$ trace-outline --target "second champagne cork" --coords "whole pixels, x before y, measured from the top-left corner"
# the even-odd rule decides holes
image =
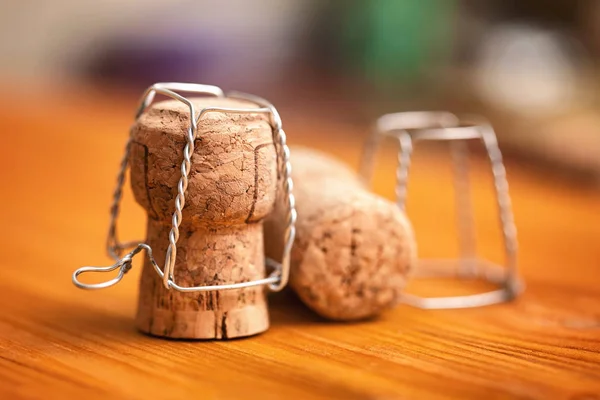
[[[290,285],[306,305],[322,316],[335,320],[356,320],[374,316],[398,303],[408,276],[416,262],[416,246],[411,225],[402,211],[393,203],[366,190],[355,173],[344,164],[320,152],[300,147],[290,149],[298,218],[296,226],[296,239],[292,248]],[[265,228],[267,254],[276,259],[281,256],[282,218],[277,215],[285,210],[278,204],[275,214],[266,221]]]

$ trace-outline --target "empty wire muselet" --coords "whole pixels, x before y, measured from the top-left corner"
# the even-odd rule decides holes
[[[497,285],[499,289],[471,295],[442,297],[422,297],[412,294],[405,294],[403,299],[404,303],[420,308],[429,309],[440,309],[476,307],[500,303],[512,300],[523,290],[523,285],[518,276],[517,259],[517,239],[505,168],[494,130],[488,122],[479,117],[459,118],[450,112],[402,112],[384,115],[377,120],[371,136],[365,145],[361,164],[360,173],[366,185],[370,187],[377,150],[382,140],[388,138],[396,140],[399,145],[395,187],[396,203],[401,209],[405,208],[409,173],[415,141],[449,141],[454,167],[454,182],[459,230],[458,236],[461,258],[454,260],[419,260],[418,277],[453,277],[461,279],[479,278]],[[505,265],[500,265],[478,258],[476,252],[474,222],[469,194],[468,163],[468,153],[467,140],[480,140],[486,149],[492,172],[505,253]]]
[[[72,281],[78,287],[84,289],[99,289],[112,286],[119,282],[131,268],[133,257],[143,250],[166,288],[182,292],[200,292],[238,289],[266,285],[273,291],[279,291],[285,287],[289,277],[291,248],[294,240],[296,216],[295,201],[292,191],[293,185],[286,134],[282,128],[282,121],[275,107],[267,101],[257,96],[236,92],[225,94],[218,86],[184,83],[157,83],[148,88],[142,97],[140,105],[135,115],[136,121],[153,102],[157,94],[177,100],[185,104],[189,110],[190,124],[186,133],[186,143],[183,149],[183,161],[181,165],[181,175],[177,187],[177,193],[165,261],[162,269],[153,257],[151,246],[139,241],[119,242],[117,238],[117,223],[125,177],[128,167],[130,140],[127,143],[121,163],[111,208],[109,230],[107,240],[107,253],[116,261],[113,265],[105,267],[89,266],[82,267],[73,272]],[[194,151],[198,122],[206,113],[269,114],[278,161],[279,173],[282,178],[282,188],[287,210],[285,215],[286,223],[283,254],[281,264],[271,259],[266,259],[266,264],[272,271],[266,278],[253,281],[219,285],[185,287],[177,284],[174,279],[174,271],[177,254],[177,244],[191,165],[191,158]],[[197,111],[189,99],[183,96],[180,92],[206,96],[223,97],[246,100],[256,104],[259,108],[241,108],[207,107]],[[111,280],[94,284],[85,284],[78,279],[81,274],[89,272],[110,272],[118,269],[117,276]],[[131,250],[123,255],[126,249]]]

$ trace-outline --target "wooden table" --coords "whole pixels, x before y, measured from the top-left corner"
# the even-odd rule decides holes
[[[67,92],[51,95],[30,93],[0,102],[0,125],[4,143],[0,146],[2,246],[0,293],[0,399],[128,398],[137,399],[273,398],[374,399],[409,398],[521,398],[600,399],[600,192],[511,161],[507,165],[520,241],[520,263],[528,291],[514,303],[477,309],[427,311],[401,306],[375,320],[350,324],[328,323],[311,314],[290,292],[271,296],[272,326],[267,333],[249,339],[220,342],[167,341],[139,334],[133,325],[139,264],[118,287],[88,293],[72,286],[70,274],[81,265],[110,263],[103,251],[112,187],[135,102],[128,96]],[[450,170],[441,152],[422,150],[411,175],[408,209],[416,228],[421,256],[452,255],[456,253]],[[307,121],[305,116],[283,109],[284,122],[292,143],[309,145],[328,150],[356,165],[365,128],[324,121]],[[473,175],[479,245],[482,253],[497,261],[502,252],[487,166],[478,157]],[[142,237],[145,218],[127,193],[121,228],[122,238]],[[392,197],[393,157],[389,150],[379,165],[375,190]],[[452,292],[480,289],[485,285],[434,284],[413,286],[411,290]]]

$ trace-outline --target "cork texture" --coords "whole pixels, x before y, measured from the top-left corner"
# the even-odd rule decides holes
[[[204,115],[199,122],[177,248],[174,281],[181,286],[217,285],[251,281],[265,277],[264,250],[262,227],[263,219],[274,207],[277,183],[277,163],[268,116],[263,114],[241,114],[212,112]],[[225,339],[251,335],[265,331],[269,325],[265,288],[259,287],[236,290],[185,293],[166,289],[150,263],[145,261],[140,283],[137,323],[139,329],[149,334],[173,338],[204,339]],[[164,265],[172,217],[189,121],[189,109],[181,102],[169,100],[155,103],[138,120],[132,129],[130,149],[131,183],[135,199],[148,213],[147,242],[152,248],[159,267]],[[192,100],[197,112],[206,107],[256,108],[254,104],[236,100],[207,97]]]
[[[415,264],[416,256],[416,247],[411,226],[404,214],[391,202],[365,190],[355,173],[345,165],[321,153],[304,148],[291,148],[291,157],[298,218],[296,239],[292,251],[290,285],[306,305],[322,316],[334,320],[357,320],[371,317],[396,304],[400,298],[409,273]],[[281,256],[282,214],[284,210],[282,205],[278,204],[275,212],[265,223],[265,238],[267,254],[277,259]]]

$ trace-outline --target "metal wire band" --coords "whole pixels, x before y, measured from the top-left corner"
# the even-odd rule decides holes
[[[74,284],[81,289],[98,289],[108,287],[118,283],[131,268],[132,258],[144,249],[149,260],[167,288],[183,292],[195,292],[238,289],[256,286],[267,285],[273,291],[279,291],[286,285],[289,277],[290,254],[295,235],[296,212],[290,161],[286,135],[282,128],[282,121],[275,107],[265,100],[258,97],[237,92],[232,93],[229,97],[241,99],[255,103],[260,108],[205,107],[195,118],[195,108],[191,101],[175,92],[174,90],[224,97],[223,91],[216,86],[176,83],[157,83],[146,90],[135,116],[136,121],[150,105],[158,93],[182,102],[189,107],[190,115],[190,124],[186,136],[186,144],[183,151],[184,159],[181,165],[181,177],[178,183],[178,191],[175,201],[175,210],[172,217],[172,226],[169,236],[169,245],[167,249],[164,267],[160,269],[152,254],[152,249],[146,243],[140,243],[125,256],[121,257],[123,250],[132,246],[136,242],[120,243],[117,238],[117,221],[120,208],[119,206],[128,163],[130,139],[127,144],[121,163],[111,209],[111,218],[107,240],[107,252],[117,262],[110,267],[83,267],[75,271],[72,278]],[[273,272],[266,278],[254,281],[231,284],[206,286],[184,287],[177,285],[174,280],[174,271],[179,233],[188,181],[198,122],[208,112],[237,113],[257,113],[270,114],[273,136],[287,209],[283,256],[281,264],[267,258],[267,265],[273,268]],[[86,272],[109,272],[119,268],[118,274],[114,279],[97,284],[86,284],[79,281],[77,276]]]
[[[500,290],[467,296],[437,297],[425,298],[410,294],[404,296],[403,302],[417,307],[430,309],[475,307],[507,301],[524,288],[517,275],[517,243],[516,232],[506,177],[506,172],[493,128],[488,122],[479,117],[471,117],[460,119],[449,112],[409,112],[383,115],[377,122],[373,133],[365,147],[360,169],[363,180],[369,187],[372,179],[375,152],[382,136],[397,138],[400,145],[396,175],[396,202],[401,209],[405,209],[408,177],[414,140],[447,140],[458,141],[472,139],[479,139],[483,141],[491,164],[503,235],[506,260],[502,281],[490,279],[489,274],[478,274],[484,279],[503,286]],[[457,166],[456,174],[458,179],[466,179],[465,166],[460,158],[464,159],[466,148],[452,148]],[[475,238],[469,227],[472,219],[471,210],[462,210],[458,209],[459,227],[466,232],[469,237]],[[473,258],[463,259],[465,268],[463,272],[477,273],[476,269],[477,265],[486,270],[493,264]],[[461,241],[461,247],[465,253],[472,255],[474,245]],[[457,192],[457,200],[463,195]],[[462,185],[468,187],[467,181]]]

